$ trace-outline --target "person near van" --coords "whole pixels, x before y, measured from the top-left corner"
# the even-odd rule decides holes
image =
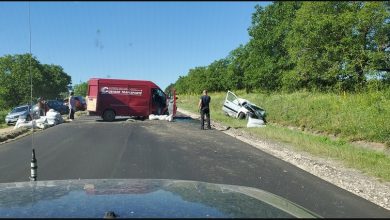
[[[69,112],[69,120],[72,121],[74,120],[74,116],[76,107],[76,101],[73,95],[74,95],[73,90],[71,93],[70,91],[69,102],[68,100]]]
[[[211,100],[211,97],[207,95],[207,90],[205,90],[204,89],[203,94],[200,98],[199,103],[198,105],[201,116],[201,129],[204,130],[204,125],[205,115],[207,119],[207,128],[210,129],[211,129],[210,118],[210,111],[209,104]]]
[[[37,103],[39,116],[45,116],[47,111],[48,111],[48,107],[43,97],[39,97],[37,101],[39,102]]]

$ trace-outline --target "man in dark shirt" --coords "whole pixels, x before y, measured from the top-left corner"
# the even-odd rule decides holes
[[[200,100],[198,105],[201,116],[201,129],[204,130],[204,118],[206,114],[207,120],[207,128],[210,129],[211,129],[210,118],[210,111],[209,104],[211,100],[211,97],[207,95],[207,90],[204,90],[203,92],[203,96],[201,96]]]

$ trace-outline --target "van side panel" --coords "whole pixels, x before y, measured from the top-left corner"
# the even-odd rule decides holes
[[[129,110],[129,115],[134,116],[148,116],[150,112],[149,110],[150,96],[150,90],[148,86],[144,85],[129,85],[128,88],[130,92],[129,91],[129,96],[128,105],[130,109]]]
[[[105,110],[109,109],[114,110],[116,116],[148,116],[151,112],[151,89],[159,87],[150,81],[134,80],[108,79],[92,78],[88,81],[89,88],[88,86],[87,108],[90,113],[102,116]]]
[[[99,112],[103,115],[104,111],[109,109],[114,110],[116,115],[121,116],[125,116],[129,114],[129,107],[127,104],[129,99],[128,95],[122,93],[122,91],[126,91],[127,87],[123,85],[119,84],[100,84],[99,87],[99,100],[98,98]]]

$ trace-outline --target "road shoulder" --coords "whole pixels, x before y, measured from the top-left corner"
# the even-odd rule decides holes
[[[251,145],[252,146],[272,155],[306,171],[324,180],[378,205],[389,210],[390,210],[390,183],[386,182],[382,182],[375,178],[367,175],[358,170],[345,167],[341,162],[327,158],[321,158],[305,152],[293,150],[294,149],[286,144],[265,140],[261,140],[242,131],[243,130],[232,128],[228,128],[220,123],[212,120],[212,127],[240,140]],[[200,116],[180,108],[176,110],[195,119],[199,119]]]

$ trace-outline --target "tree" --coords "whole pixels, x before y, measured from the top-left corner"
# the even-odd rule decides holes
[[[264,8],[257,5],[252,16],[252,23],[248,30],[249,34],[251,38],[247,48],[249,51],[247,60],[248,64],[244,75],[247,89],[258,89],[272,91],[280,89],[282,85],[283,74],[293,68],[292,64],[289,57],[288,51],[284,42],[287,35],[290,31],[291,25],[295,19],[296,13],[301,6],[301,2],[275,2],[265,8]]]
[[[389,16],[385,6],[384,2],[304,2],[298,12],[285,43],[292,61],[296,66],[290,74],[296,79],[298,88],[304,88],[326,90],[336,89],[347,90],[359,90],[365,86],[366,79],[366,75],[381,66],[387,66],[389,62],[387,58],[388,54],[383,46],[389,44],[388,29],[388,23],[386,26],[386,20]]]
[[[170,84],[165,88],[164,92],[167,94],[169,94],[172,89],[174,89],[175,85],[176,84],[172,83]]]
[[[182,94],[189,93],[188,86],[188,76],[179,76],[178,80],[176,81],[174,85],[176,89],[176,91],[178,94]]]
[[[41,96],[48,98],[53,98],[58,97],[61,92],[67,91],[67,86],[71,81],[71,77],[63,71],[62,67],[55,65],[51,65],[41,64],[36,58],[29,54],[22,54],[20,55],[6,55],[0,58],[0,103],[2,108],[9,108],[17,106],[17,105],[30,103],[32,95],[32,101],[35,103],[37,98]],[[32,82],[32,94],[31,93],[31,80]],[[31,73],[31,79],[30,76],[30,71]]]
[[[83,82],[79,84],[77,84],[73,87],[74,91],[74,95],[77,96],[81,96],[85,97],[87,96],[88,84],[87,82]]]
[[[221,91],[246,88],[247,93],[255,89],[269,92],[283,89],[289,91],[302,89],[328,91],[358,91],[366,87],[367,77],[373,78],[381,74],[381,79],[377,83],[389,84],[390,80],[390,2],[299,2],[294,2],[276,2],[264,8],[257,5],[252,16],[252,22],[248,30],[251,39],[245,46],[241,45],[232,51],[226,58],[217,60],[207,66],[190,69],[186,76],[180,76],[174,85],[179,93],[198,93],[205,89],[212,91]]]
[[[199,94],[202,90],[206,89],[209,91],[225,91],[228,89],[233,89],[232,86],[232,80],[231,75],[228,74],[228,70],[229,60],[227,59],[221,59],[215,61],[208,66],[207,65],[205,77],[200,76],[200,80],[205,82],[205,83],[201,89],[200,87]]]

